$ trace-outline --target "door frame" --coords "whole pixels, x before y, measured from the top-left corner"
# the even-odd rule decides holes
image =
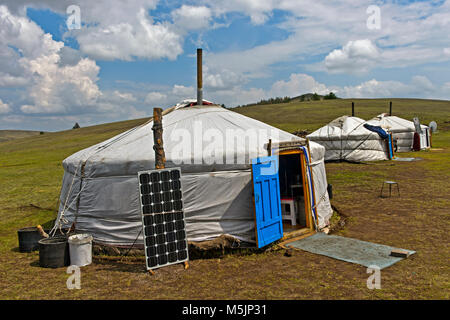
[[[306,228],[312,231],[314,230],[314,224],[313,220],[312,215],[311,195],[308,182],[308,176],[306,171],[307,169],[306,157],[303,148],[299,148],[297,149],[287,150],[279,152],[278,155],[280,156],[296,154],[300,154],[300,163],[302,176],[302,180],[304,195],[304,201],[306,221]],[[311,182],[312,187],[314,188],[313,182]],[[314,198],[314,191],[313,196]]]

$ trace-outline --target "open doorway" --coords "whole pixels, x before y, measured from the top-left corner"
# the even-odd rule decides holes
[[[301,229],[311,229],[312,227],[310,216],[309,195],[309,190],[307,182],[305,156],[302,149],[294,149],[296,150],[284,151],[279,154],[279,171],[281,207],[283,223],[283,232],[287,233]]]
[[[305,146],[289,142],[278,146],[278,150],[272,155],[252,159],[253,198],[255,223],[256,246],[260,248],[277,240],[310,235],[315,232],[313,215],[315,199],[314,194],[314,182],[309,163],[308,151]]]

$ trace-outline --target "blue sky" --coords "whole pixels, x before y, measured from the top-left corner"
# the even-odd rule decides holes
[[[196,47],[204,48],[204,98],[230,107],[276,96],[295,96],[309,92],[327,93],[333,90],[339,97],[354,98],[404,97],[450,99],[450,1],[370,1],[280,0],[178,1],[134,0],[126,3],[102,0],[56,1],[5,0],[0,5],[0,129],[64,130],[78,122],[83,126],[106,122],[150,116],[154,107],[168,107],[183,99],[195,97]],[[65,22],[73,17],[66,11],[70,4],[80,8],[81,29],[69,30]]]

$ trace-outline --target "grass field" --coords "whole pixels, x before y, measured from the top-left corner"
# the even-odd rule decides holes
[[[16,130],[0,130],[0,142],[23,138],[34,136],[40,134],[40,131],[17,130]]]
[[[94,264],[82,268],[81,290],[68,290],[66,268],[45,269],[38,267],[38,253],[18,253],[17,230],[23,227],[49,223],[55,218],[63,171],[61,161],[76,151],[108,138],[146,121],[140,119],[28,137],[0,143],[0,299],[423,299],[448,299],[450,291],[449,241],[450,219],[450,101],[392,99],[396,115],[407,118],[418,115],[424,124],[434,119],[439,124],[439,132],[433,136],[433,151],[401,154],[402,157],[419,157],[424,160],[412,162],[400,162],[388,161],[365,164],[332,163],[326,165],[329,183],[333,185],[333,203],[346,217],[346,225],[335,233],[350,237],[415,250],[417,254],[382,271],[382,290],[370,290],[365,286],[368,275],[364,267],[301,251],[294,251],[291,257],[284,256],[284,250],[267,251],[263,253],[229,254],[216,258],[192,260],[187,271],[180,264],[159,269],[154,277],[146,273],[142,257],[114,257],[94,256]],[[314,130],[342,114],[351,113],[351,99],[238,108],[234,110],[289,131],[300,129]],[[354,100],[356,104],[356,115],[366,119],[388,110],[388,100]],[[381,181],[391,179],[399,182],[401,195],[387,199],[378,198]]]
[[[338,99],[331,100],[304,102],[294,102],[282,104],[270,105],[261,105],[237,108],[233,110],[245,115],[259,120],[290,132],[300,129],[312,131],[326,124],[336,118],[343,115],[351,115],[351,102],[355,102],[355,116],[368,120],[380,114],[389,112],[389,102],[392,101],[393,105],[393,114],[410,120],[414,117],[418,117],[422,124],[427,124],[433,120],[442,125],[446,121],[450,121],[449,114],[449,101],[441,100],[397,99]]]

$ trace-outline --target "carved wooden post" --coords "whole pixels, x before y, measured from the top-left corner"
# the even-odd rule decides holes
[[[154,144],[153,148],[155,152],[155,169],[165,169],[165,154],[163,146],[163,137],[162,114],[162,108],[154,108],[153,117],[153,128],[152,126],[154,140]]]

